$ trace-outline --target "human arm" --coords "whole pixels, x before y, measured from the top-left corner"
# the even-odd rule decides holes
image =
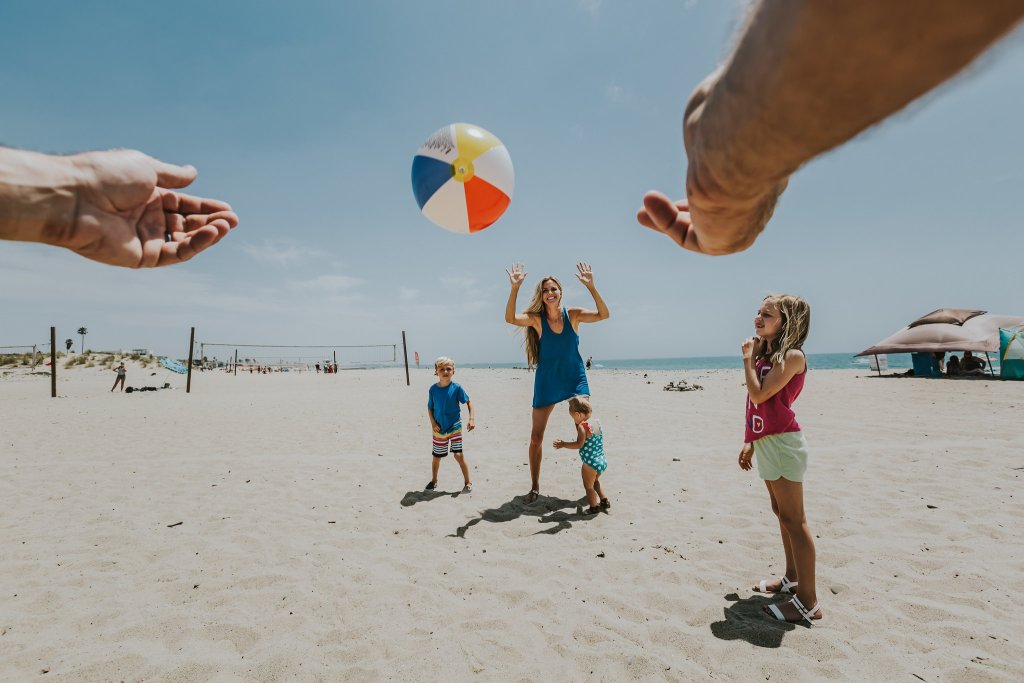
[[[563,448],[572,449],[577,449],[581,448],[587,437],[586,431],[582,423],[575,426],[577,430],[576,440],[572,442],[567,442],[563,440],[559,439],[554,440],[553,444],[554,448],[559,449]]]
[[[791,174],[812,158],[839,145],[897,111],[963,69],[991,44],[1011,30],[1024,16],[1024,1],[993,0],[980,4],[926,0],[902,0],[898,2],[809,2],[805,0],[764,0],[753,5],[736,46],[723,66],[707,77],[691,95],[684,114],[684,144],[688,160],[685,200],[674,202],[661,193],[648,192],[636,217],[642,225],[663,233],[685,249],[716,256],[749,248],[768,222]]]
[[[511,269],[506,269],[510,281],[511,291],[506,306],[505,321],[510,324],[520,327],[533,327],[540,332],[536,316],[532,316],[516,312],[516,304],[518,292],[527,275],[524,264],[520,263],[512,265]]]
[[[433,433],[440,433],[440,428],[434,416],[432,406],[428,405],[427,409],[428,419],[431,425]]]
[[[745,443],[741,449],[738,459],[738,464],[741,469],[746,471],[752,469],[752,460],[754,453],[753,445],[750,443]]]
[[[746,339],[742,346],[745,380],[750,400],[755,404],[762,404],[777,393],[796,375],[805,369],[806,362],[802,352],[795,349],[789,350],[781,363],[775,363],[763,380],[758,377],[754,359],[760,343],[764,343],[756,337]]]
[[[164,266],[186,261],[217,242],[239,223],[227,202],[196,197],[173,191],[187,186],[196,178],[195,168],[166,164],[135,150],[117,150],[60,156],[0,148],[0,239],[43,243],[66,248],[101,263],[134,268]]]
[[[467,431],[472,431],[475,427],[475,421],[473,407],[471,401],[467,400],[466,404],[468,412]]]
[[[597,307],[596,311],[579,308],[568,308],[570,319],[574,324],[595,322],[609,318],[610,314],[607,306],[596,288],[592,268],[589,263],[579,262],[577,268],[576,277],[588,290],[592,296]]]

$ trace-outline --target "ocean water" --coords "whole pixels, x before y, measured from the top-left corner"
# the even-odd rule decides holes
[[[618,369],[652,371],[728,369],[742,369],[742,359],[739,355],[722,356],[648,359],[593,359],[593,369]],[[807,354],[809,367],[816,370],[827,369],[853,369],[869,371],[868,357],[856,357],[851,353]],[[889,368],[897,370],[912,368],[910,354],[893,354],[888,356]],[[463,364],[464,368],[509,368],[525,366],[525,361],[517,363],[475,363]]]

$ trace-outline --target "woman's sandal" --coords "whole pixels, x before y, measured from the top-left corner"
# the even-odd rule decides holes
[[[795,607],[801,618],[793,621],[788,620],[776,604],[771,604],[767,606],[766,612],[772,616],[777,620],[792,623],[798,623],[801,619],[807,621],[808,625],[813,625],[813,621],[816,620],[814,615],[820,612],[820,602],[808,611],[798,597],[794,595],[789,603]],[[818,619],[822,618],[819,615]]]
[[[754,592],[765,593],[794,594],[799,581],[791,581],[784,575],[778,578],[781,581],[781,585],[779,589],[775,591],[771,591],[767,590],[767,584],[770,579],[763,579],[752,589]]]
[[[582,513],[585,515],[595,515],[601,512],[601,507],[597,506],[590,506]]]

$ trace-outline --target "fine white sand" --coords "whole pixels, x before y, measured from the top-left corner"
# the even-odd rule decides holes
[[[431,461],[426,402],[430,370],[414,370],[409,388],[403,370],[354,371],[333,375],[197,373],[187,395],[183,377],[129,365],[128,386],[173,382],[171,391],[109,394],[114,373],[95,369],[62,370],[58,399],[49,398],[49,378],[14,372],[0,381],[0,680],[121,680],[481,680],[554,681],[703,680],[1014,681],[1024,679],[1024,628],[1019,591],[1024,584],[1022,383],[871,378],[848,371],[812,371],[796,409],[811,448],[805,503],[818,551],[818,591],[827,617],[812,628],[771,623],[759,611],[769,598],[751,593],[751,583],[782,571],[781,544],[764,485],[735,464],[742,437],[744,392],[739,371],[688,373],[594,371],[590,376],[596,413],[604,422],[609,468],[602,479],[614,505],[609,514],[583,518],[577,453],[546,449],[540,504],[525,506],[532,375],[522,370],[457,370],[477,409],[477,429],[464,438],[476,490],[465,496],[456,462],[443,462],[438,492],[425,492]],[[546,441],[574,434],[566,409],[556,409]],[[703,385],[704,391],[666,393],[661,387],[680,378]]]

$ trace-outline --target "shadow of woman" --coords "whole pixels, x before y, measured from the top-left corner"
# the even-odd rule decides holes
[[[484,521],[494,523],[508,522],[523,516],[536,516],[539,523],[554,523],[555,526],[539,530],[536,534],[553,534],[572,527],[572,522],[587,519],[591,517],[582,513],[582,501],[562,499],[550,496],[541,495],[533,504],[525,503],[525,496],[517,496],[499,507],[482,511],[479,516],[468,521],[465,525],[458,527],[455,533],[448,536],[463,538],[470,527]],[[573,510],[572,514],[564,511]]]
[[[726,600],[735,603],[724,608],[724,620],[710,624],[710,630],[715,637],[725,640],[735,640],[740,639],[758,647],[775,648],[780,647],[785,634],[795,628],[797,624],[776,621],[764,612],[765,606],[778,600],[758,594],[742,600],[734,592],[723,596]]]
[[[442,497],[457,497],[461,494],[458,492],[450,492],[440,491],[436,490],[426,490],[410,491],[405,494],[400,502],[401,506],[408,507],[420,502],[427,502]]]

